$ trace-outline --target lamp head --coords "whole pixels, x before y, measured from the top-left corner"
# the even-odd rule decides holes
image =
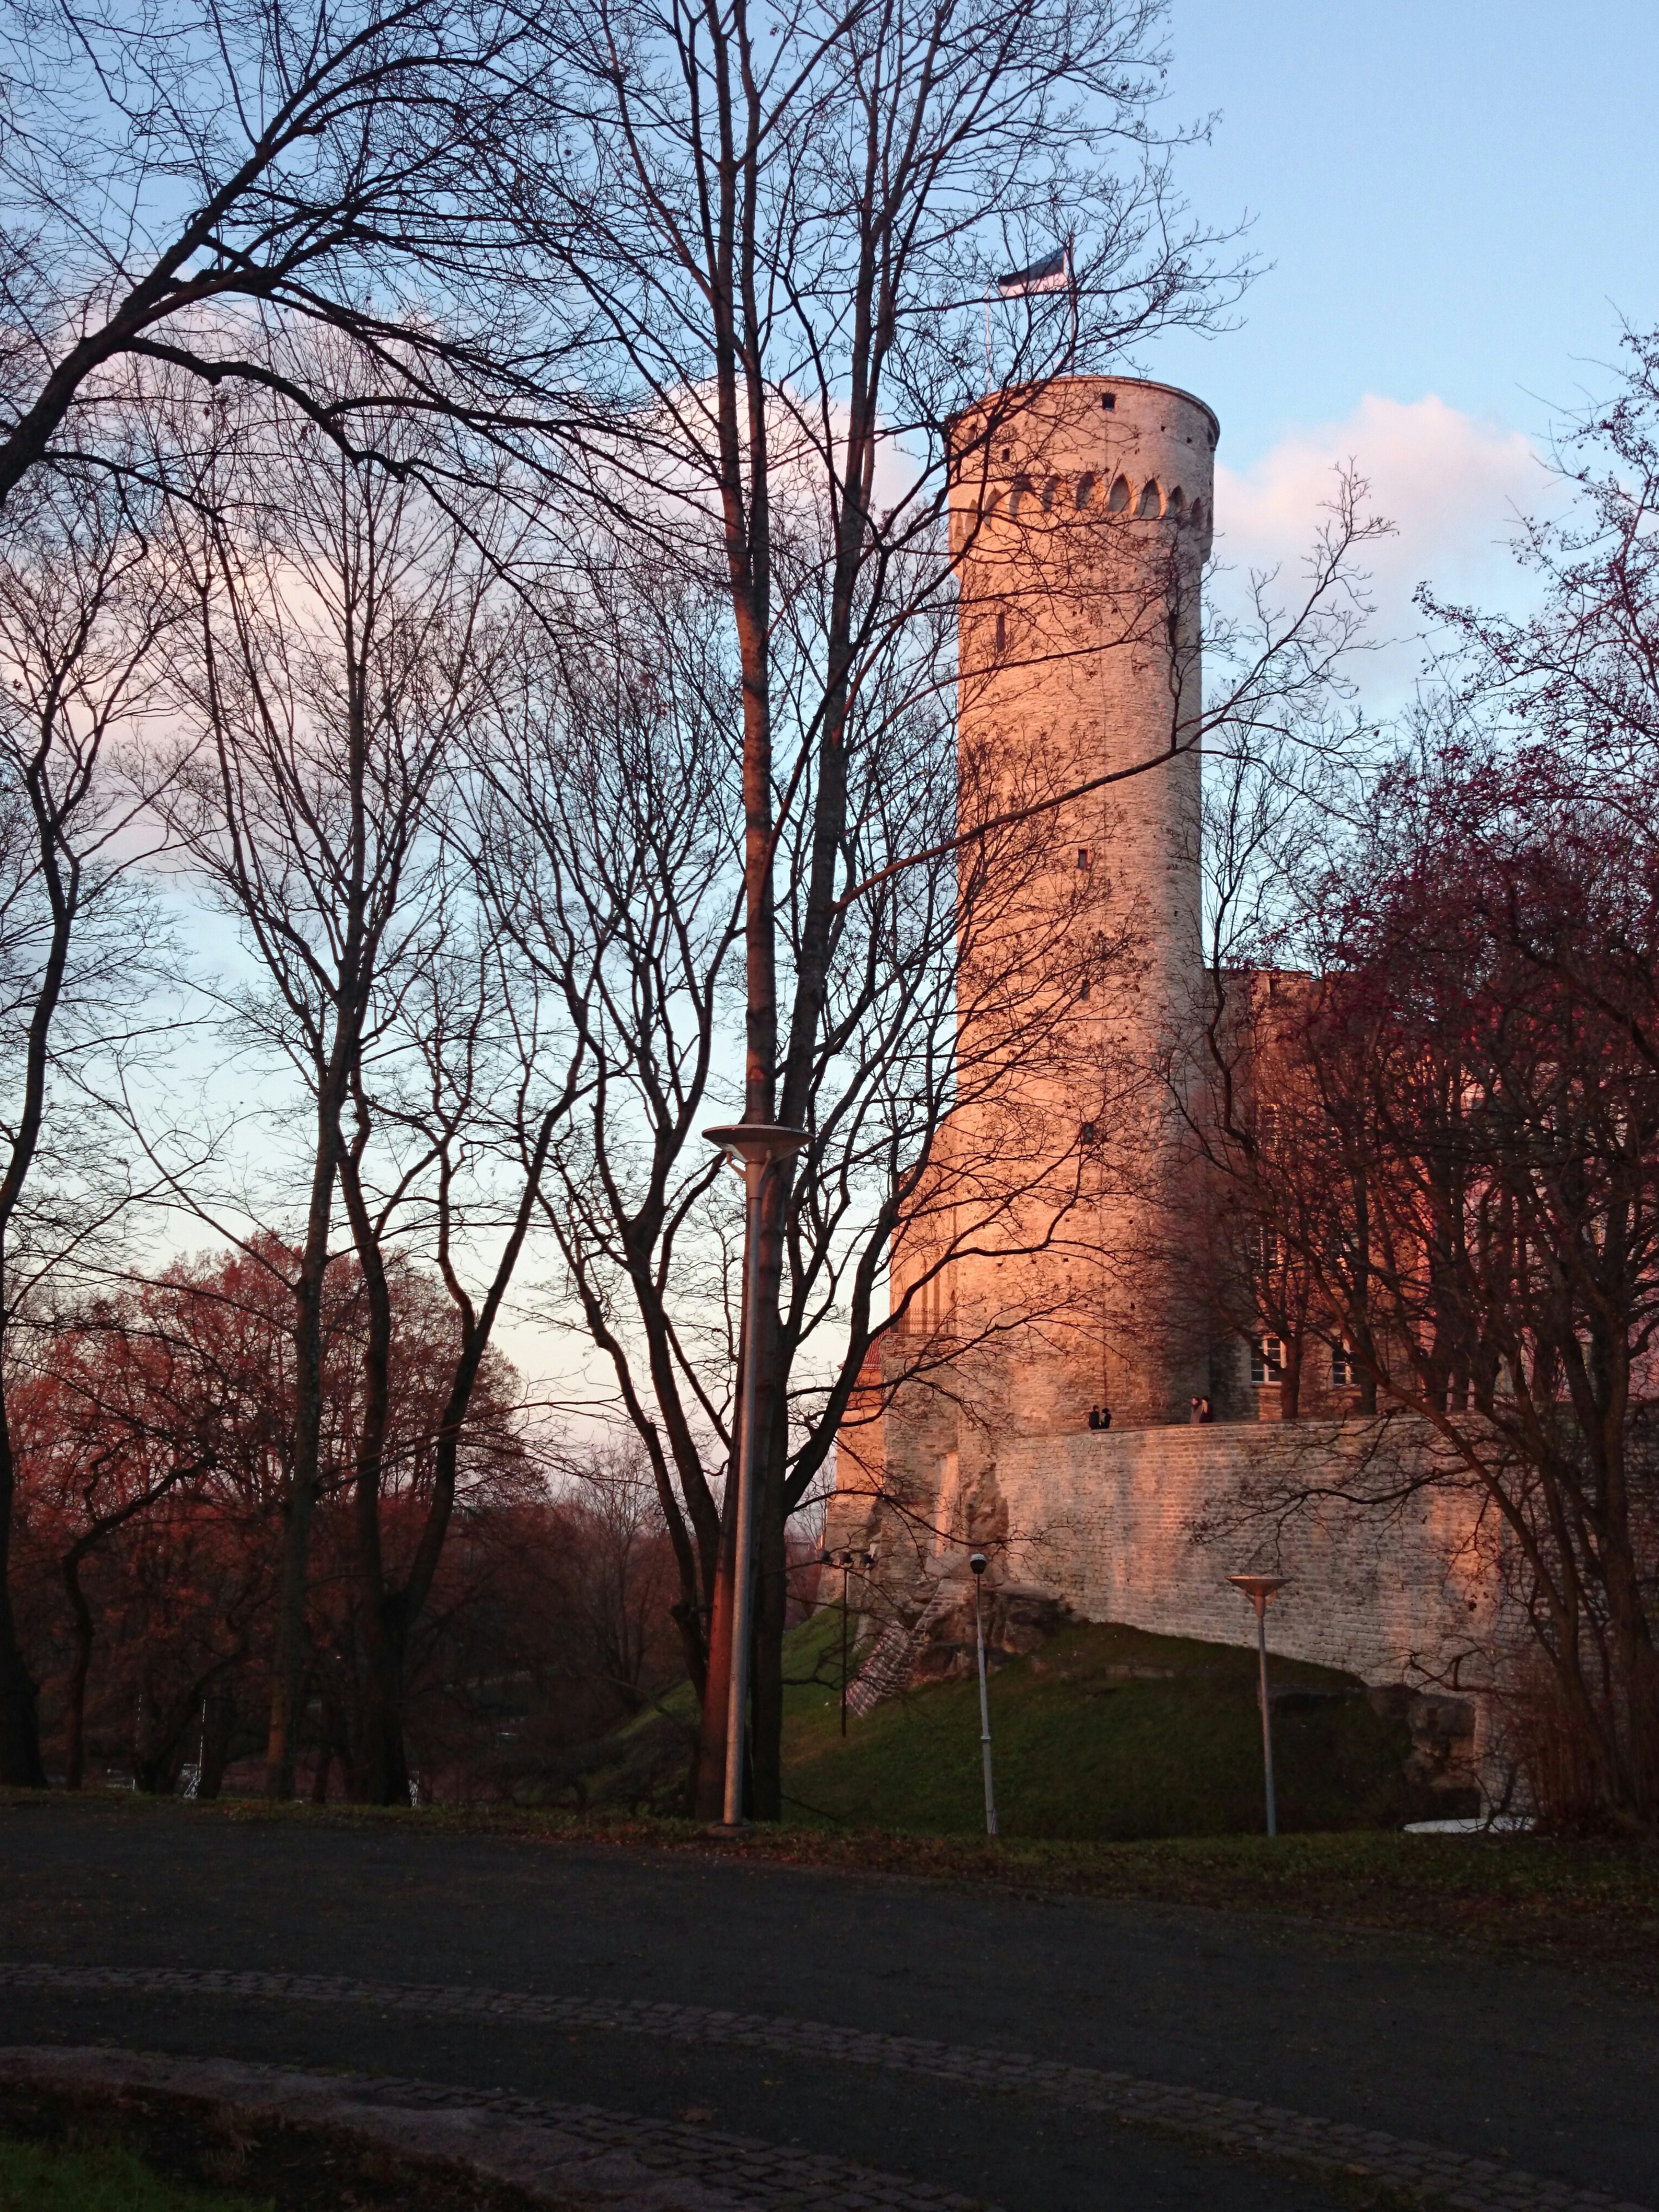
[[[1230,1575],[1227,1579],[1260,1608],[1264,1607],[1286,1583],[1287,1577],[1247,1573]]]
[[[982,1552],[975,1551],[970,1556],[969,1564],[972,1571],[975,1577],[981,1577],[986,1571],[988,1564],[987,1557]]]
[[[738,1171],[752,1164],[766,1165],[777,1159],[790,1158],[809,1142],[807,1131],[789,1126],[747,1121],[708,1128],[703,1133],[707,1140],[719,1147]]]

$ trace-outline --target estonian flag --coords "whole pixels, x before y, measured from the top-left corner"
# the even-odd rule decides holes
[[[1026,268],[1000,277],[997,281],[998,295],[1004,299],[1015,299],[1032,295],[1068,291],[1073,285],[1069,242],[1047,258]]]

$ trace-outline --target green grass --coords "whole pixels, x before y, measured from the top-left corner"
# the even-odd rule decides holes
[[[179,2187],[164,2181],[129,2150],[111,2147],[84,2148],[45,2147],[0,2136],[0,2212],[256,2212],[251,2200]]]
[[[1099,1842],[1251,1833],[1263,1826],[1262,1760],[1254,1652],[1113,1626],[1077,1625],[1063,1630],[1036,1653],[996,1668],[990,1682],[996,1794],[1001,1834],[1008,1838]],[[788,1638],[786,1747],[787,1818],[806,1825],[870,1826],[943,1836],[982,1833],[984,1822],[977,1683],[972,1672],[889,1701],[839,1735],[840,1617],[826,1609]],[[1279,1822],[1284,1832],[1392,1827],[1424,1808],[1413,1802],[1401,1768],[1412,1747],[1406,1727],[1374,1711],[1354,1678],[1322,1667],[1270,1660]]]

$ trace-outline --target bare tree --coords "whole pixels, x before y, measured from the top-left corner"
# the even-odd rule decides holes
[[[438,818],[447,767],[477,702],[491,566],[469,552],[465,528],[439,511],[407,474],[295,441],[283,408],[255,401],[225,420],[189,506],[175,504],[180,542],[191,565],[196,620],[171,657],[170,679],[191,734],[164,810],[175,843],[218,908],[236,923],[256,978],[246,988],[227,986],[237,1042],[258,1047],[298,1079],[308,1126],[298,1174],[307,1187],[294,1278],[295,1428],[268,1762],[271,1793],[291,1795],[304,1661],[309,1530],[319,1497],[324,1380],[323,1311],[337,1187],[342,1189],[373,1312],[357,1468],[361,1624],[378,1693],[370,1701],[375,1794],[403,1785],[377,1521],[392,1308],[365,1186],[364,1153],[375,1128],[374,1062],[398,1035],[407,1002],[450,927]],[[254,1257],[273,1248],[243,1240]]]
[[[1,25],[8,88],[5,129],[0,136],[0,502],[46,457],[70,451],[114,467],[124,457],[107,435],[107,407],[134,362],[161,362],[210,388],[245,382],[280,392],[350,453],[374,445],[393,400],[463,427],[516,413],[534,425],[548,420],[549,351],[527,326],[516,278],[515,177],[534,160],[545,94],[546,49],[532,13],[474,0],[259,0],[244,8],[198,0],[158,13],[57,0],[10,0]],[[350,336],[354,375],[349,389],[307,374],[314,357],[270,349],[276,333],[319,324]]]
[[[544,1212],[590,1331],[651,1468],[679,1571],[678,1619],[688,1669],[707,1710],[722,1535],[720,1491],[733,1446],[732,1393],[738,1327],[729,1262],[740,1227],[729,1179],[700,1133],[731,1096],[737,1057],[728,1026],[743,918],[740,685],[717,598],[648,562],[632,571],[619,559],[570,616],[571,650],[549,653],[540,685],[498,700],[480,763],[477,860],[506,935],[562,1001],[587,1057],[588,1088],[555,1150]],[[963,1344],[938,1293],[953,1261],[981,1252],[1017,1256],[1060,1237],[1087,1171],[1040,1102],[1046,1080],[1075,1073],[1075,1006],[1126,950],[1078,928],[1075,872],[1055,882],[1054,815],[1018,816],[958,848],[963,806],[1004,805],[1011,787],[1008,763],[965,759],[937,675],[951,626],[913,624],[904,653],[862,685],[854,718],[845,866],[867,889],[838,921],[825,1028],[813,1068],[809,1142],[785,1218],[788,1290],[781,1317],[793,1376],[786,1467],[766,1528],[766,1632],[781,1638],[787,1599],[786,1516],[811,1493],[869,1360],[885,1361],[889,1382],[945,1373]],[[793,838],[778,868],[786,942],[800,927],[811,867]],[[905,1288],[887,1300],[888,1270],[901,1221],[911,1243]],[[699,1767],[705,1786],[720,1787],[718,1738]],[[932,860],[887,869],[915,840]],[[774,1687],[760,1686],[761,1712],[772,1725]]]
[[[101,1131],[100,1082],[139,1045],[161,939],[130,872],[146,846],[135,827],[143,795],[128,779],[123,738],[150,700],[151,651],[177,611],[165,567],[127,502],[95,479],[57,477],[33,488],[0,551],[0,1067],[5,1103],[0,1109],[0,1779],[26,1785],[43,1783],[33,1686],[17,1644],[8,1577],[17,1474],[6,1401],[19,1330],[90,1256],[131,1193]]]
[[[1659,347],[1637,338],[1620,398],[1582,425],[1566,456],[1580,498],[1565,522],[1527,526],[1519,550],[1544,586],[1538,611],[1520,622],[1425,603],[1455,625],[1454,648],[1403,738],[1328,844],[1328,866],[1280,871],[1277,911],[1232,975],[1216,974],[1218,1016],[1210,1031],[1218,1164],[1249,1217],[1273,1237],[1306,1287],[1309,1325],[1338,1347],[1367,1410],[1411,1416],[1405,1449],[1381,1447],[1338,1486],[1353,1501],[1385,1513],[1420,1492],[1457,1495],[1480,1523],[1531,1651],[1499,1650],[1499,1688],[1522,1689],[1523,1741],[1542,1805],[1559,1820],[1651,1832],[1659,1801],[1659,1676],[1650,1584],[1659,1503],[1652,1432],[1659,1121],[1654,1020],[1659,977],[1651,829],[1659,771],[1654,749]],[[1302,970],[1271,1004],[1257,964],[1288,959]],[[1300,1497],[1328,1492],[1328,1474],[1297,1486]]]
[[[471,890],[468,864],[441,829],[432,854],[441,925],[428,939],[372,1060],[355,1073],[351,1142],[339,1155],[341,1191],[368,1304],[364,1407],[354,1488],[359,1629],[366,1666],[358,1693],[354,1770],[357,1790],[376,1802],[401,1802],[409,1787],[402,1711],[412,1632],[430,1597],[456,1505],[464,1450],[476,1441],[470,1419],[495,1332],[538,1212],[552,1145],[586,1087],[586,1039],[544,1018],[548,1000],[538,977],[491,939]],[[381,1533],[396,1314],[386,1256],[389,1249],[428,1255],[449,1302],[453,1334],[420,1532],[398,1580],[388,1570]]]
[[[744,0],[682,7],[593,0],[562,17],[558,52],[567,86],[557,162],[544,179],[542,252],[586,310],[574,357],[617,409],[610,446],[592,445],[596,489],[616,513],[625,505],[723,591],[741,701],[745,1120],[809,1127],[838,1025],[836,968],[880,938],[848,897],[869,871],[858,843],[860,694],[909,623],[951,599],[954,569],[945,527],[951,423],[981,402],[969,466],[988,466],[1000,428],[1035,385],[1069,366],[1101,364],[1160,328],[1211,320],[1237,279],[1173,199],[1169,162],[1182,133],[1160,137],[1152,119],[1159,81],[1158,8],[1142,0],[1102,0],[1083,10],[1022,0],[1011,11],[967,0],[873,15],[801,1],[757,15]],[[792,1338],[778,1307],[794,1185],[775,1170],[768,1179],[757,1305],[745,1337],[755,1362],[766,1590],[782,1576],[782,1523],[814,1472],[786,1476]],[[1079,281],[1064,299],[1024,293],[1012,309],[985,306],[1000,271],[1071,230]],[[706,1765],[721,1759],[730,1576],[718,1572],[712,1622]],[[758,1807],[775,1811],[775,1698],[758,1723]],[[775,1681],[781,1603],[766,1596],[758,1682]],[[882,843],[877,872],[902,858],[902,839]],[[786,894],[778,874],[785,846],[799,878]],[[934,817],[945,846],[957,824]]]

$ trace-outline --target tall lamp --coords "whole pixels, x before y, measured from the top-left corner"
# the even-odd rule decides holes
[[[1287,1577],[1249,1573],[1231,1575],[1226,1578],[1253,1602],[1257,1618],[1260,1680],[1267,1836],[1277,1836],[1276,1803],[1267,1663],[1266,1618],[1267,1605],[1285,1583]]]
[[[756,1412],[758,1390],[754,1351],[761,1271],[762,1204],[767,1175],[776,1162],[792,1158],[808,1141],[807,1131],[757,1121],[708,1128],[704,1137],[719,1147],[745,1180],[745,1278],[741,1352],[744,1381],[739,1419],[739,1442],[732,1611],[732,1643],[729,1674],[723,1827],[742,1826],[744,1729],[748,1702],[751,1638],[753,1539],[757,1465]]]

